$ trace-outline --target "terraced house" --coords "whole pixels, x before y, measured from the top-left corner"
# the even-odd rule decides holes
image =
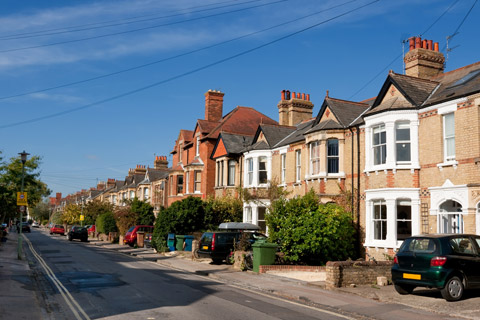
[[[234,156],[235,151],[227,151],[225,142],[228,146],[227,136],[252,137],[259,124],[276,124],[277,122],[252,108],[238,106],[223,117],[223,101],[224,93],[217,91],[209,90],[205,95],[205,119],[198,119],[193,131],[181,130],[172,152],[172,167],[169,176],[169,186],[168,205],[189,196],[204,198],[215,195],[216,189],[228,186],[228,179],[238,182],[240,174],[234,178],[233,174],[241,172],[240,164]],[[214,149],[220,137],[223,144],[216,148],[214,153]],[[228,171],[232,175],[228,178]]]
[[[365,164],[363,177],[362,208],[363,225],[365,230],[365,247],[367,257],[381,259],[392,255],[405,238],[413,234],[430,233],[480,233],[480,173],[479,169],[480,161],[480,62],[444,73],[444,55],[438,51],[438,43],[411,37],[409,52],[405,55],[406,75],[390,72],[375,101],[364,117],[365,141],[364,152]]]

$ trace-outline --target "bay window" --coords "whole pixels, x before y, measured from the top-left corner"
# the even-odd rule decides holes
[[[396,125],[395,135],[396,143],[396,159],[397,163],[410,163],[411,159],[411,152],[410,145],[411,147],[410,138],[410,124],[407,122],[398,122]]]
[[[266,184],[268,179],[267,170],[267,158],[265,157],[259,157],[258,160],[258,183],[261,184]]]
[[[373,207],[374,205],[373,217],[372,222],[373,220],[373,230],[374,240],[386,240],[387,230],[387,209],[385,201],[381,200],[374,202]]]
[[[338,173],[339,171],[339,148],[338,139],[329,139],[327,142],[327,172],[330,173]]]
[[[234,186],[235,184],[235,177],[236,161],[234,160],[229,160],[228,163],[228,186]]]
[[[319,141],[315,141],[311,143],[310,144],[310,174],[313,175],[318,175],[320,172],[320,143]]]
[[[386,131],[385,126],[386,125],[382,124],[373,128],[373,144],[372,142],[373,149],[374,165],[386,164],[387,145],[386,142]]]
[[[296,182],[300,182],[301,180],[301,150],[297,150],[295,151],[296,167]]]

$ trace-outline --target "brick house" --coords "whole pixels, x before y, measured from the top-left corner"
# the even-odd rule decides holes
[[[407,236],[424,233],[480,233],[480,173],[479,169],[480,159],[480,62],[444,74],[444,55],[438,51],[438,43],[411,37],[409,51],[405,56],[406,75],[390,72],[372,106],[364,116],[364,166],[362,180],[361,223],[365,231],[364,245],[367,258],[382,260],[392,255]]]
[[[200,197],[204,199],[208,196],[214,196],[216,183],[218,185],[218,178],[223,172],[220,166],[225,160],[217,160],[212,157],[213,151],[221,134],[232,134],[244,136],[253,136],[259,123],[272,124],[277,122],[252,108],[238,106],[223,117],[223,101],[224,93],[217,91],[209,90],[205,95],[205,119],[198,119],[193,131],[181,130],[172,152],[172,167],[169,176],[169,186],[168,205],[189,196]],[[235,168],[239,172],[238,161]]]

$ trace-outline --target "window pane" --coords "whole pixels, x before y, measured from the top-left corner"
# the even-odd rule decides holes
[[[411,143],[397,143],[396,148],[397,157],[397,161],[411,161],[410,144]]]
[[[328,173],[338,173],[339,171],[339,159],[337,158],[329,158],[328,161]]]
[[[330,139],[329,141],[328,139],[328,156],[338,156],[338,140],[334,139]]]
[[[455,132],[454,114],[455,113],[445,114],[444,119],[445,129],[444,129],[446,137],[450,136],[454,136]]]
[[[409,141],[410,139],[410,129],[408,128],[397,128],[396,133],[396,137],[397,141]]]
[[[444,141],[446,141],[446,148],[447,158],[450,157],[454,157],[455,155],[455,139],[454,137],[452,138],[448,138]]]

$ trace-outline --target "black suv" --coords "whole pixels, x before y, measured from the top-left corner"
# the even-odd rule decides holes
[[[87,242],[88,240],[88,232],[87,228],[79,226],[73,226],[69,232],[68,231],[67,238],[70,242],[71,241],[74,239],[79,239],[83,242]]]
[[[200,258],[211,258],[214,263],[220,263],[228,258],[228,257],[234,250],[236,245],[242,237],[242,234],[247,234],[248,241],[252,243],[259,238],[265,238],[265,235],[257,232],[226,231],[218,231],[214,232],[204,232],[199,242],[199,247],[196,254]]]

